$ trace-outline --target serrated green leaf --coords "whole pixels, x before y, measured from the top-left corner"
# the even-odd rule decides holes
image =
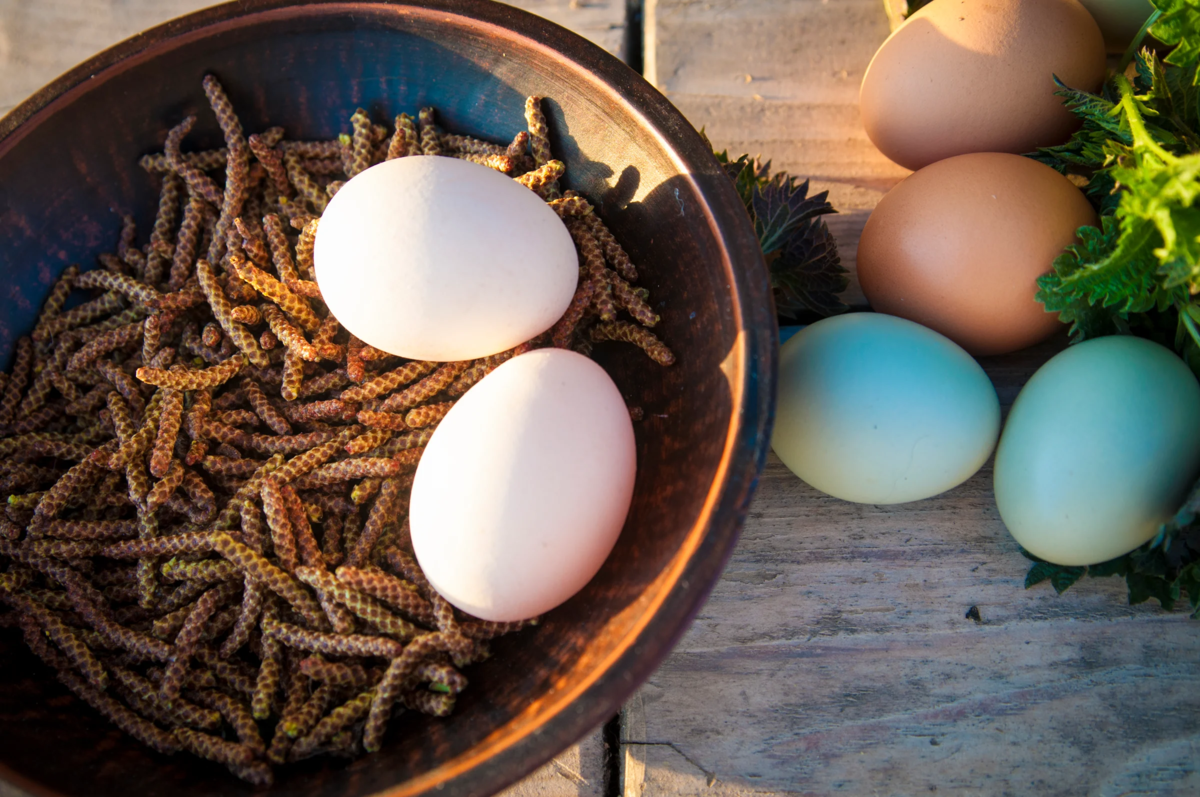
[[[837,296],[849,285],[833,236],[820,216],[836,212],[827,200],[827,191],[809,197],[809,181],[800,182],[782,171],[771,175],[770,165],[744,155],[732,161],[726,152],[714,153],[734,183],[751,219],[768,264],[777,312],[784,317],[797,318],[803,313],[825,317],[847,309]]]
[[[1087,567],[1076,567],[1060,566],[1056,570],[1050,577],[1050,581],[1057,594],[1062,594],[1081,578],[1087,571]]]
[[[1028,589],[1052,578],[1059,566],[1041,561],[1037,561],[1031,567],[1026,575],[1025,584],[1025,588]]]

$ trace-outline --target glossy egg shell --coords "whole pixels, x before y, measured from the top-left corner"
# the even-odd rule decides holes
[[[379,163],[352,178],[335,194],[321,218],[315,241],[315,272],[325,302],[342,325],[370,346],[410,359],[456,361],[480,358],[511,348],[547,330],[566,311],[578,281],[577,254],[568,231],[540,196],[498,171],[465,160],[434,156],[409,156]]]
[[[981,467],[991,452],[999,432],[1000,414],[997,394],[986,374],[968,354],[945,337],[905,319],[874,313],[856,313],[824,319],[803,329],[781,347],[778,406],[772,445],[779,458],[803,481],[835,497],[862,503],[889,504],[918,500],[941,493],[965,481]]]
[[[1094,19],[1076,0],[990,0],[983,2],[936,0],[918,10],[884,42],[867,68],[860,91],[862,122],[869,137],[887,157],[907,168],[917,169],[939,160],[964,153],[988,151],[1022,153],[1064,142],[1079,124],[1055,94],[1054,76],[1073,88],[1096,91],[1105,75],[1105,44]]]
[[[1156,343],[1130,336],[1111,336],[1080,343],[1055,356],[1033,375],[1015,401],[997,449],[994,474],[995,497],[1002,519],[1014,537],[1029,553],[1061,565],[1087,565],[1107,561],[1130,551],[1154,537],[1161,523],[1175,512],[1200,472],[1200,386],[1187,366],[1172,352]]]
[[[421,458],[412,489],[410,519],[414,552],[431,585],[448,601],[474,617],[501,622],[525,620],[550,610],[580,590],[600,569],[622,529],[632,497],[636,471],[635,439],[629,412],[614,382],[597,363],[570,350],[544,349],[514,357],[469,389],[440,423]]]
[[[974,355],[1002,354],[1029,346],[1063,328],[1054,315],[1035,300],[1037,278],[1051,269],[1054,258],[1076,239],[1077,227],[1096,224],[1096,214],[1080,190],[1058,172],[1029,158],[1003,153],[978,153],[959,156],[935,163],[909,176],[881,200],[866,223],[858,246],[857,267],[861,287],[874,310],[907,318],[940,332]]]

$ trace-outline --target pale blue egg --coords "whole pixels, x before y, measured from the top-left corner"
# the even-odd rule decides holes
[[[777,411],[772,445],[777,455],[799,477],[817,489],[841,499],[864,503],[889,504],[913,501],[939,494],[965,481],[983,465],[995,445],[1000,425],[999,401],[993,385],[975,360],[951,340],[912,321],[875,313],[856,313],[825,319],[804,328],[781,347]]]
[[[1176,511],[1200,473],[1200,387],[1190,369],[1173,352],[1153,342],[1129,336],[1112,336],[1080,343],[1055,356],[1033,375],[1015,401],[997,450],[994,475],[995,496],[1002,519],[1018,543],[1038,557],[1062,565],[1091,565],[1123,555],[1155,537],[1161,524]]]

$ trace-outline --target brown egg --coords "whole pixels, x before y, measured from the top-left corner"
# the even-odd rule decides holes
[[[1054,75],[1073,88],[1096,91],[1105,77],[1105,43],[1095,20],[1077,0],[936,0],[916,12],[884,42],[867,69],[860,92],[861,117],[868,136],[887,157],[908,168],[917,169],[944,158],[971,152],[1031,152],[1038,147],[1062,144],[1078,126],[1078,120],[1064,108],[1052,80]]]
[[[857,271],[864,293],[876,311],[906,318],[938,331],[975,355],[998,354],[1022,349],[1049,336],[1063,325],[1035,299],[1037,277],[1049,271],[1055,257],[1076,240],[1076,228],[1097,223],[1096,214],[1080,190],[1058,172],[1029,158],[1003,153],[974,153],[942,160],[910,175],[879,202],[862,232],[857,255]]]

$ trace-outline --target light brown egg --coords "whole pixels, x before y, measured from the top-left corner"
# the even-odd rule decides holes
[[[889,159],[914,170],[945,158],[970,152],[1030,152],[1039,147],[1063,143],[1079,124],[1055,94],[1054,75],[1071,87],[1095,92],[1105,75],[1105,43],[1095,20],[1077,0],[935,0],[915,13],[884,42],[867,69],[860,92],[861,119],[871,140]]]
[[[1097,224],[1096,214],[1080,190],[1056,171],[1029,158],[1005,153],[974,153],[942,160],[910,175],[879,202],[862,232],[857,255],[857,271],[864,293],[876,311],[906,318],[934,329],[977,356],[1014,351],[1036,343],[1062,327],[1055,314],[1047,313],[1035,298],[1037,278],[1051,269],[1053,259],[1075,240],[1077,227]]]

